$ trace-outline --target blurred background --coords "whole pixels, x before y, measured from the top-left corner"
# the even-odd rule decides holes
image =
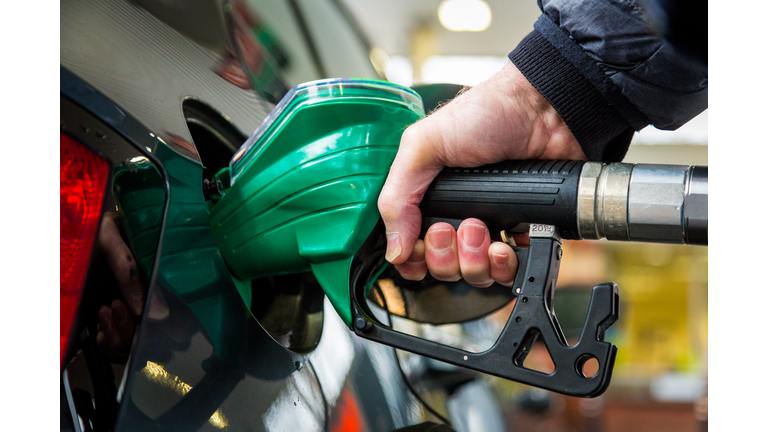
[[[595,399],[577,399],[535,390],[523,385],[492,378],[488,379],[502,402],[502,408],[510,428],[529,431],[687,431],[706,430],[707,407],[708,263],[707,248],[668,245],[611,243],[600,241],[566,241],[554,307],[567,335],[574,342],[578,339],[593,285],[607,281],[619,282],[621,299],[620,320],[609,331],[606,338],[619,347],[612,383],[606,394]],[[507,55],[532,28],[540,13],[535,0],[390,0],[385,2],[370,0],[344,0],[346,6],[370,42],[370,59],[379,74],[389,80],[407,86],[423,83],[452,83],[472,86],[490,77],[508,62]],[[708,120],[706,111],[676,131],[661,131],[650,126],[637,134],[624,162],[708,165]],[[537,368],[545,372],[551,363],[545,349],[538,347]],[[499,321],[506,321],[509,310],[497,312]]]

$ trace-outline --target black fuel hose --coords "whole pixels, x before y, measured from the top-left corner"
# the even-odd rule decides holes
[[[598,239],[605,238],[609,240],[706,245],[708,240],[707,203],[707,166],[693,166],[615,163],[608,165],[596,162],[528,160],[524,161],[512,161],[472,168],[446,168],[440,173],[427,190],[420,206],[423,216],[453,219],[477,218],[483,221],[492,229],[506,230],[510,232],[527,232],[530,223],[554,225],[563,239]]]

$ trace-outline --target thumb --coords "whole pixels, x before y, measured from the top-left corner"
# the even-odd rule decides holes
[[[419,205],[428,187],[443,167],[432,148],[436,148],[432,137],[422,134],[424,120],[408,128],[402,136],[400,147],[379,197],[378,207],[386,228],[387,242],[386,260],[393,264],[402,264],[409,258],[421,229],[421,214]]]

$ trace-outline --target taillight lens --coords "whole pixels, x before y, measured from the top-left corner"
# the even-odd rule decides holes
[[[74,321],[90,259],[91,252],[100,219],[109,170],[109,164],[95,153],[61,132],[60,137],[60,346],[62,367],[67,346]]]

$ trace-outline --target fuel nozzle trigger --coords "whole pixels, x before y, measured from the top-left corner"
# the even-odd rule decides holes
[[[553,225],[530,224],[530,246],[526,248],[513,247],[518,258],[519,266],[513,289],[517,300],[506,324],[494,345],[484,352],[473,353],[406,334],[395,330],[376,319],[366,300],[371,283],[384,263],[385,239],[383,228],[377,227],[355,257],[350,274],[353,328],[358,336],[433,359],[563,394],[582,397],[594,397],[603,393],[609,385],[617,350],[615,346],[604,340],[605,330],[617,320],[619,303],[618,287],[614,282],[594,286],[585,323],[579,340],[574,346],[569,346],[554,312],[553,300],[562,252],[562,241]],[[549,374],[526,368],[523,363],[538,337],[543,340],[555,366],[555,370]],[[588,377],[583,369],[589,359],[596,359],[599,364],[597,373]]]

